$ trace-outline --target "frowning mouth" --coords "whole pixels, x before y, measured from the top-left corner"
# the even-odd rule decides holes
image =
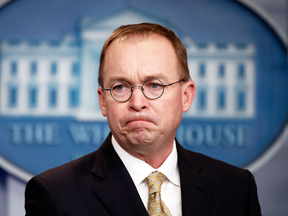
[[[135,119],[137,120],[132,120],[128,122],[127,123],[126,125],[133,123],[153,123],[151,121],[140,119]]]
[[[139,125],[152,124],[150,123],[154,124],[154,123],[151,118],[147,117],[136,117],[132,118],[129,118],[126,122],[125,126],[130,125],[136,125],[134,126],[138,125],[141,126]]]

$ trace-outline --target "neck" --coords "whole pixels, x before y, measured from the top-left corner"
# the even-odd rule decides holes
[[[160,158],[159,156],[159,159],[155,159],[155,157],[144,157],[143,159],[139,158],[148,164],[155,169],[159,168],[164,162],[168,157],[172,151],[173,150],[171,150],[168,155],[164,156],[166,157],[162,157]]]
[[[131,155],[143,161],[148,164],[155,169],[159,168],[164,162],[170,154],[172,152],[175,136],[170,136],[163,140],[163,139],[154,140],[154,142],[144,143],[132,143],[128,140],[124,138],[123,140],[119,139],[119,137],[117,137],[113,136],[121,148]]]
[[[123,149],[135,157],[143,161],[148,164],[155,169],[159,168],[161,166],[171,153],[173,149],[173,145],[174,139],[171,144],[165,146],[165,148],[162,148],[156,151],[154,150],[148,149],[140,149],[143,151],[129,151],[129,149],[126,149],[122,147]]]

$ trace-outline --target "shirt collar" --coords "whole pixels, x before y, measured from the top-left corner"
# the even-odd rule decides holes
[[[178,157],[177,153],[175,139],[173,143],[173,147],[172,151],[161,166],[157,169],[155,169],[145,162],[133,156],[124,150],[117,142],[114,137],[113,135],[112,137],[112,144],[115,150],[127,169],[133,181],[136,186],[140,184],[150,173],[157,170],[165,175],[167,179],[175,185],[180,187],[180,179],[179,170],[177,165],[177,161]]]

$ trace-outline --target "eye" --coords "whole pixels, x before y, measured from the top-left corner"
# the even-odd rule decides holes
[[[119,85],[114,86],[114,88],[112,89],[119,91],[120,91],[124,89],[124,85],[119,84]]]
[[[129,90],[130,90],[130,88],[129,84],[123,81],[118,81],[114,83],[112,87],[112,91],[117,92],[123,92]]]
[[[150,86],[150,88],[155,89],[159,88],[160,86],[160,84],[158,83],[151,83]]]

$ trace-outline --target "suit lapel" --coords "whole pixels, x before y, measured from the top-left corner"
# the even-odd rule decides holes
[[[144,206],[136,188],[127,170],[119,157],[115,151],[111,143],[111,133],[102,145],[97,152],[96,159],[95,163],[91,171],[97,178],[97,183],[93,191],[98,198],[103,204],[110,213],[111,215],[124,216],[133,216],[137,215],[142,216],[147,216],[147,212]]]
[[[205,169],[201,162],[191,156],[191,152],[186,151],[177,141],[178,161],[178,165],[180,174],[181,184],[182,209],[182,216],[191,216],[189,215],[198,216],[203,216],[210,215],[213,198],[214,190],[214,185],[211,181],[206,179],[202,174],[203,169]]]
[[[111,143],[111,133],[97,151],[96,153],[95,162],[91,172],[95,177],[95,187],[93,191],[99,200],[100,200],[111,215],[120,216],[146,216],[148,215],[136,188],[128,172],[123,163],[115,151]],[[198,159],[193,158],[193,153],[186,150],[177,142],[178,164],[180,174],[181,184],[182,210],[182,216],[205,216],[210,215],[214,192],[214,185],[212,181],[207,179],[203,174],[204,167]]]

